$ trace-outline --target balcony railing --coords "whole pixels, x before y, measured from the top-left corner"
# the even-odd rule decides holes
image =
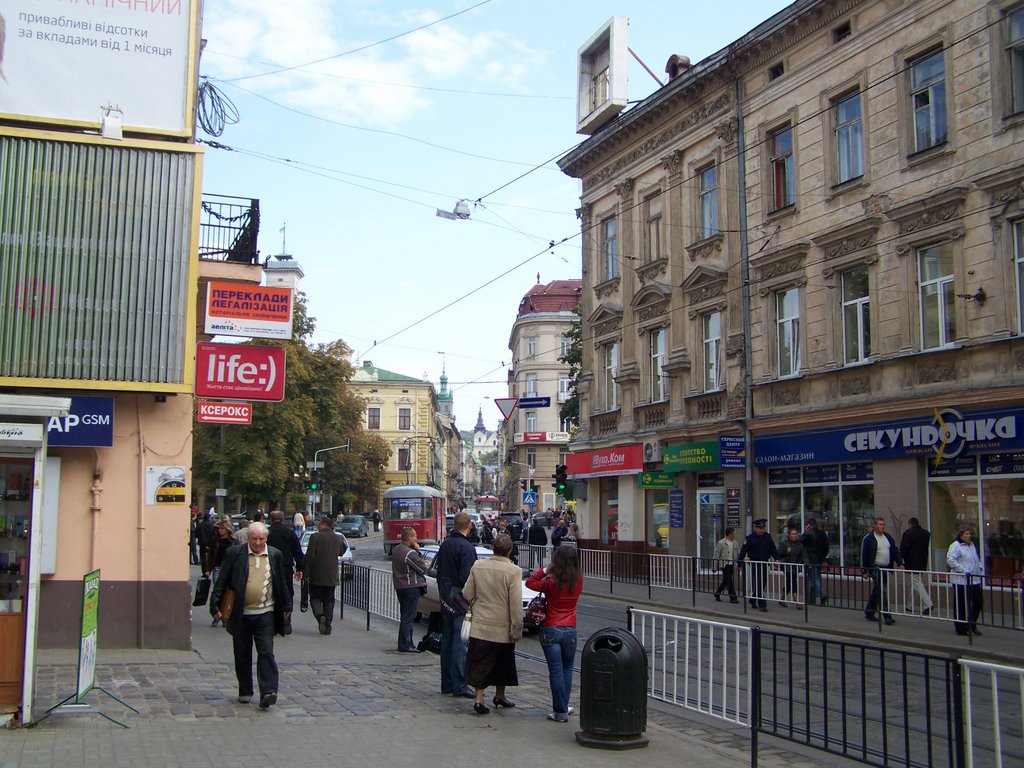
[[[219,195],[204,194],[202,198],[200,224],[199,259],[246,264],[259,264],[257,244],[259,228],[259,200]]]
[[[659,402],[642,404],[637,405],[634,410],[637,422],[642,430],[647,430],[664,426],[667,420],[668,407],[666,402],[660,401]]]

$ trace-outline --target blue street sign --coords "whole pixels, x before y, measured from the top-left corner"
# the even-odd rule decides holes
[[[72,396],[70,410],[66,417],[51,417],[47,424],[47,441],[50,446],[107,447],[113,446],[114,416],[114,397]]]
[[[551,397],[529,397],[527,398],[520,398],[518,405],[519,409],[541,408],[550,407],[551,403]]]
[[[522,493],[522,506],[536,506],[537,502],[537,494],[531,491],[527,491]]]

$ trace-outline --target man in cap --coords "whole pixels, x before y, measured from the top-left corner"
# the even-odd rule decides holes
[[[310,538],[305,556],[305,574],[309,581],[310,608],[318,622],[320,635],[330,635],[335,603],[335,589],[340,585],[340,571],[339,558],[347,551],[343,537],[336,534],[333,529],[333,521],[329,516],[323,515],[317,519],[317,531]]]
[[[750,563],[748,570],[748,601],[752,607],[756,606],[761,612],[767,612],[766,588],[767,582],[767,563],[771,560],[778,560],[778,553],[775,543],[766,531],[767,519],[761,518],[753,521],[753,532],[746,537],[744,544],[737,558],[738,563],[748,559]]]

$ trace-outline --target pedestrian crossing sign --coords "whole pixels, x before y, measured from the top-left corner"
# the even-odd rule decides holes
[[[522,493],[522,506],[536,506],[537,502],[537,494],[532,491],[527,491]]]

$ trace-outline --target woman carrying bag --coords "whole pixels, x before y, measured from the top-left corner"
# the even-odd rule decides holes
[[[551,564],[536,571],[526,582],[527,588],[543,593],[546,599],[546,616],[540,632],[540,642],[547,662],[552,699],[552,711],[546,719],[556,722],[568,722],[569,716],[574,710],[568,704],[572,686],[573,666],[577,647],[576,606],[583,587],[583,581],[577,548],[569,546],[558,546],[553,552]]]

